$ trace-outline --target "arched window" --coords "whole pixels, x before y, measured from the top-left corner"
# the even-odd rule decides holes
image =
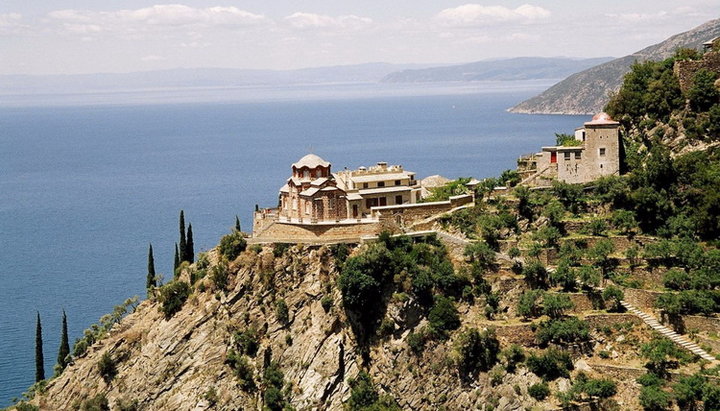
[[[307,200],[305,206],[305,214],[308,215],[311,213],[311,201]]]

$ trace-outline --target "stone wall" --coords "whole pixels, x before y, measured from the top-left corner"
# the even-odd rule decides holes
[[[642,320],[634,314],[622,313],[607,313],[605,314],[592,314],[585,316],[584,320],[588,322],[591,328],[595,328],[631,322],[636,325],[644,324]]]
[[[716,52],[707,52],[701,60],[689,61],[676,61],[674,65],[674,75],[678,78],[682,91],[684,92],[688,90],[692,84],[693,78],[696,72],[702,68],[704,68],[716,72],[720,72],[720,53]]]
[[[630,288],[626,288],[624,291],[624,300],[640,309],[650,310],[654,309],[654,304],[657,299],[659,295],[664,294],[661,292],[639,289]]]
[[[438,214],[446,212],[463,205],[472,203],[474,198],[470,195],[451,196],[449,201],[440,201],[436,202],[373,207],[372,210],[372,217],[379,219],[381,221],[391,220],[403,226],[409,226]]]
[[[508,345],[513,344],[517,344],[526,347],[536,345],[535,337],[535,333],[532,329],[531,324],[520,324],[499,326],[495,325],[496,336],[503,342]]]
[[[250,242],[260,243],[281,242],[307,243],[322,243],[348,241],[359,241],[361,237],[375,235],[382,230],[380,222],[369,223],[343,224],[291,224],[279,222],[275,222],[266,228],[259,235],[254,237]]]
[[[689,315],[681,316],[681,328],[688,332],[695,331],[713,333],[720,333],[720,318],[716,317]]]

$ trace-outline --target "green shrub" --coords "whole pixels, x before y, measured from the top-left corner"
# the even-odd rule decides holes
[[[80,408],[81,411],[110,411],[109,403],[105,395],[101,393],[83,401]]]
[[[230,234],[226,235],[222,237],[219,246],[219,253],[230,261],[233,261],[241,253],[247,248],[247,243],[241,232],[236,231]]]
[[[526,357],[524,350],[521,346],[516,344],[512,344],[511,346],[505,349],[501,353],[501,357],[504,359],[507,371],[510,372],[514,372],[518,364],[524,362]]]
[[[15,410],[20,411],[40,411],[40,407],[31,404],[24,401],[18,402],[20,403],[15,404]]]
[[[602,295],[603,300],[607,303],[610,302],[611,304],[609,310],[617,312],[622,310],[621,302],[624,298],[624,294],[623,290],[618,287],[610,285],[603,290]]]
[[[407,341],[408,345],[413,353],[418,354],[422,353],[424,349],[426,342],[426,337],[425,333],[421,331],[417,333],[413,332],[410,332],[407,337]]]
[[[276,316],[279,322],[284,325],[289,322],[289,312],[288,307],[284,299],[279,299],[276,303]]]
[[[496,264],[496,253],[485,241],[478,241],[465,246],[464,254],[469,260],[469,261],[476,264],[483,269],[492,269]]]
[[[386,395],[380,395],[377,390],[370,376],[365,371],[361,371],[356,377],[347,381],[351,389],[350,397],[344,405],[346,410],[351,411],[371,411],[375,410],[390,411],[400,411],[401,409],[393,399]]]
[[[523,293],[520,297],[518,303],[517,309],[518,315],[522,316],[525,319],[538,317],[541,313],[541,308],[539,302],[540,298],[544,295],[544,291],[540,290],[528,290]]]
[[[323,309],[326,313],[330,311],[334,303],[334,301],[332,297],[328,295],[326,295],[322,297],[321,301],[321,305]]]
[[[550,348],[540,355],[532,354],[527,359],[526,364],[529,370],[537,375],[547,381],[552,381],[560,377],[569,377],[569,373],[573,368],[572,360],[569,354],[565,352]]]
[[[577,287],[577,274],[574,268],[565,260],[561,260],[556,270],[550,273],[549,278],[551,284],[557,286],[561,286],[564,291],[574,291]]]
[[[658,386],[653,385],[651,386],[645,386],[641,388],[639,399],[640,404],[644,409],[649,411],[664,410],[668,409],[670,402],[670,395]]]
[[[496,386],[501,384],[506,373],[505,369],[499,364],[497,364],[489,371],[488,375],[490,382],[492,386]]]
[[[539,401],[543,400],[550,394],[550,390],[547,384],[543,382],[544,383],[539,383],[531,385],[528,389],[528,394],[533,398]]]
[[[548,273],[546,269],[540,261],[536,260],[531,260],[530,262],[525,264],[523,268],[522,274],[525,276],[525,280],[534,288],[546,288],[548,283]]]
[[[541,346],[552,342],[558,344],[565,344],[573,342],[584,341],[589,340],[589,326],[586,322],[575,317],[571,317],[566,319],[555,319],[541,323],[536,333],[536,337]]]
[[[99,372],[102,378],[108,383],[114,378],[117,373],[116,363],[110,354],[107,350],[101,357],[97,364]]]
[[[231,349],[228,353],[226,358],[226,362],[233,371],[233,373],[238,380],[238,384],[244,391],[253,391],[256,387],[254,377],[254,371],[247,358],[241,353]]]
[[[543,313],[548,316],[554,319],[561,317],[565,311],[574,307],[574,305],[567,294],[545,293],[543,296]]]
[[[600,236],[604,235],[608,228],[607,223],[602,219],[597,218],[592,220],[587,226],[588,232],[594,236]]]
[[[119,398],[116,403],[116,407],[117,411],[138,411],[139,407],[139,401],[137,400],[130,400],[122,398]]]
[[[288,249],[293,245],[289,243],[274,243],[273,246],[273,254],[275,258],[281,257],[281,256],[285,254]]]
[[[479,371],[488,371],[492,366],[496,364],[500,346],[493,329],[487,329],[479,331],[473,327],[463,332],[459,337],[456,344],[456,350],[458,354],[458,366],[460,374],[465,378],[475,375]]]
[[[174,314],[181,310],[190,293],[190,287],[186,282],[175,280],[159,288],[158,299],[161,304],[161,310],[164,314],[166,319],[170,319]]]
[[[458,328],[460,324],[460,320],[458,312],[453,301],[446,297],[438,295],[440,296],[436,296],[435,301],[428,315],[428,319],[431,329],[442,335],[447,331],[451,331]]]
[[[227,260],[222,259],[219,263],[211,268],[210,278],[214,285],[217,290],[224,291],[227,287],[229,280],[229,269],[228,265]]]
[[[251,327],[241,332],[235,332],[234,337],[234,343],[237,348],[239,353],[248,355],[253,358],[256,355],[259,348],[259,336],[256,329]]]

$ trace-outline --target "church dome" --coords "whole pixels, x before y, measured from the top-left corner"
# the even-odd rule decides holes
[[[297,162],[292,165],[294,168],[298,168],[307,167],[313,169],[319,166],[325,167],[329,167],[330,163],[324,160],[320,157],[314,154],[308,154],[303,157]]]
[[[614,125],[619,123],[612,119],[610,115],[604,112],[600,112],[592,117],[592,120],[584,124],[589,125],[597,125],[610,124]]]

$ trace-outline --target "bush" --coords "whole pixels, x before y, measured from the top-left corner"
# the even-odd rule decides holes
[[[602,219],[598,218],[591,220],[587,227],[588,231],[594,236],[600,236],[604,235],[608,228],[606,222]]]
[[[533,260],[528,263],[524,265],[522,273],[525,277],[525,280],[534,288],[546,288],[548,281],[548,274],[546,269],[539,260]]]
[[[158,299],[161,304],[161,310],[164,314],[166,319],[170,319],[174,314],[181,310],[190,293],[190,286],[185,282],[176,280],[162,286],[159,289]]]
[[[434,303],[428,315],[428,320],[432,329],[442,335],[446,332],[456,329],[460,326],[460,319],[457,310],[453,301],[446,297],[442,296],[436,296]]]
[[[531,354],[528,358],[526,362],[528,369],[546,381],[552,381],[560,377],[569,377],[569,373],[573,368],[572,359],[568,353],[550,348],[540,355]]]
[[[332,307],[334,303],[334,301],[332,297],[328,295],[326,295],[322,297],[321,301],[321,305],[323,309],[326,313],[329,312]]]
[[[284,299],[279,299],[276,303],[276,316],[278,320],[281,324],[286,325],[289,321],[289,312],[288,307]]]
[[[658,386],[653,385],[651,386],[645,386],[641,388],[639,399],[640,405],[646,410],[663,410],[668,409],[670,402],[670,395],[664,391]]]
[[[539,303],[539,299],[544,295],[544,291],[540,290],[530,290],[524,292],[520,297],[518,302],[517,311],[519,315],[526,319],[537,317],[540,315],[541,311]]]
[[[256,355],[259,348],[259,336],[255,328],[251,327],[241,332],[236,332],[234,335],[234,341],[237,348],[240,353],[248,355],[252,357]]]
[[[485,241],[478,241],[465,246],[464,255],[473,263],[484,269],[492,269],[496,264],[496,253]]]
[[[217,290],[223,291],[227,288],[229,277],[229,270],[227,260],[222,259],[217,265],[212,267],[211,270],[210,278],[214,285]]]
[[[526,357],[525,354],[524,349],[520,346],[516,344],[512,344],[511,346],[505,349],[501,353],[501,357],[504,358],[507,372],[514,372],[518,364],[524,362]]]
[[[289,243],[274,243],[273,246],[273,256],[276,258],[280,257],[285,254],[288,249],[293,245]]]
[[[533,398],[539,401],[543,400],[550,394],[550,390],[547,384],[543,382],[544,383],[539,383],[531,385],[528,389],[528,394]]]
[[[219,247],[220,254],[226,258],[230,261],[233,261],[241,253],[247,248],[247,243],[241,232],[236,232],[226,235],[222,237],[220,242]]]
[[[104,394],[100,393],[82,402],[80,409],[82,411],[110,411],[108,400]]]
[[[456,350],[458,354],[458,366],[461,376],[467,378],[474,375],[479,371],[488,371],[497,361],[498,354],[500,350],[500,345],[495,335],[495,331],[486,329],[481,332],[474,328],[472,328],[463,332],[459,337],[456,344]]]
[[[569,261],[561,260],[558,266],[554,272],[550,273],[549,280],[552,285],[561,286],[564,291],[574,291],[577,287],[577,274],[574,268],[570,266]]]
[[[635,217],[635,212],[627,210],[620,209],[613,212],[612,219],[612,223],[613,227],[619,231],[624,234],[630,234],[637,228],[638,224]]]
[[[586,322],[575,317],[571,317],[566,319],[556,319],[541,323],[536,335],[538,341],[542,346],[551,342],[558,344],[563,344],[580,341],[585,341],[589,339],[589,326]]]
[[[407,337],[407,341],[408,345],[413,353],[418,354],[422,353],[424,349],[426,342],[426,336],[424,332],[420,332],[416,333],[414,332],[410,332]]]
[[[15,404],[15,410],[18,411],[40,411],[40,407],[31,404],[24,401],[18,402],[20,403]]]
[[[254,371],[247,358],[241,353],[234,350],[230,350],[227,355],[226,362],[233,371],[233,373],[238,380],[238,383],[241,388],[246,391],[253,391],[256,387],[254,377]]]
[[[101,357],[97,364],[98,366],[99,373],[106,383],[108,383],[114,378],[117,373],[117,370],[115,362],[111,356],[109,352],[106,351]]]
[[[138,411],[139,407],[139,401],[137,400],[129,400],[121,398],[117,400],[116,405],[117,411]]]
[[[545,293],[543,296],[543,313],[551,318],[555,319],[561,317],[565,311],[574,307],[574,305],[567,294]]]
[[[605,288],[602,293],[602,297],[605,302],[611,302],[612,304],[609,310],[614,311],[621,311],[622,307],[621,302],[624,298],[624,294],[623,290],[616,286],[610,285]]]
[[[350,397],[344,405],[346,410],[351,411],[370,411],[374,410],[391,411],[399,411],[401,409],[393,399],[386,395],[380,395],[377,390],[370,376],[364,371],[360,371],[356,378],[348,380],[351,389],[351,393]]]

